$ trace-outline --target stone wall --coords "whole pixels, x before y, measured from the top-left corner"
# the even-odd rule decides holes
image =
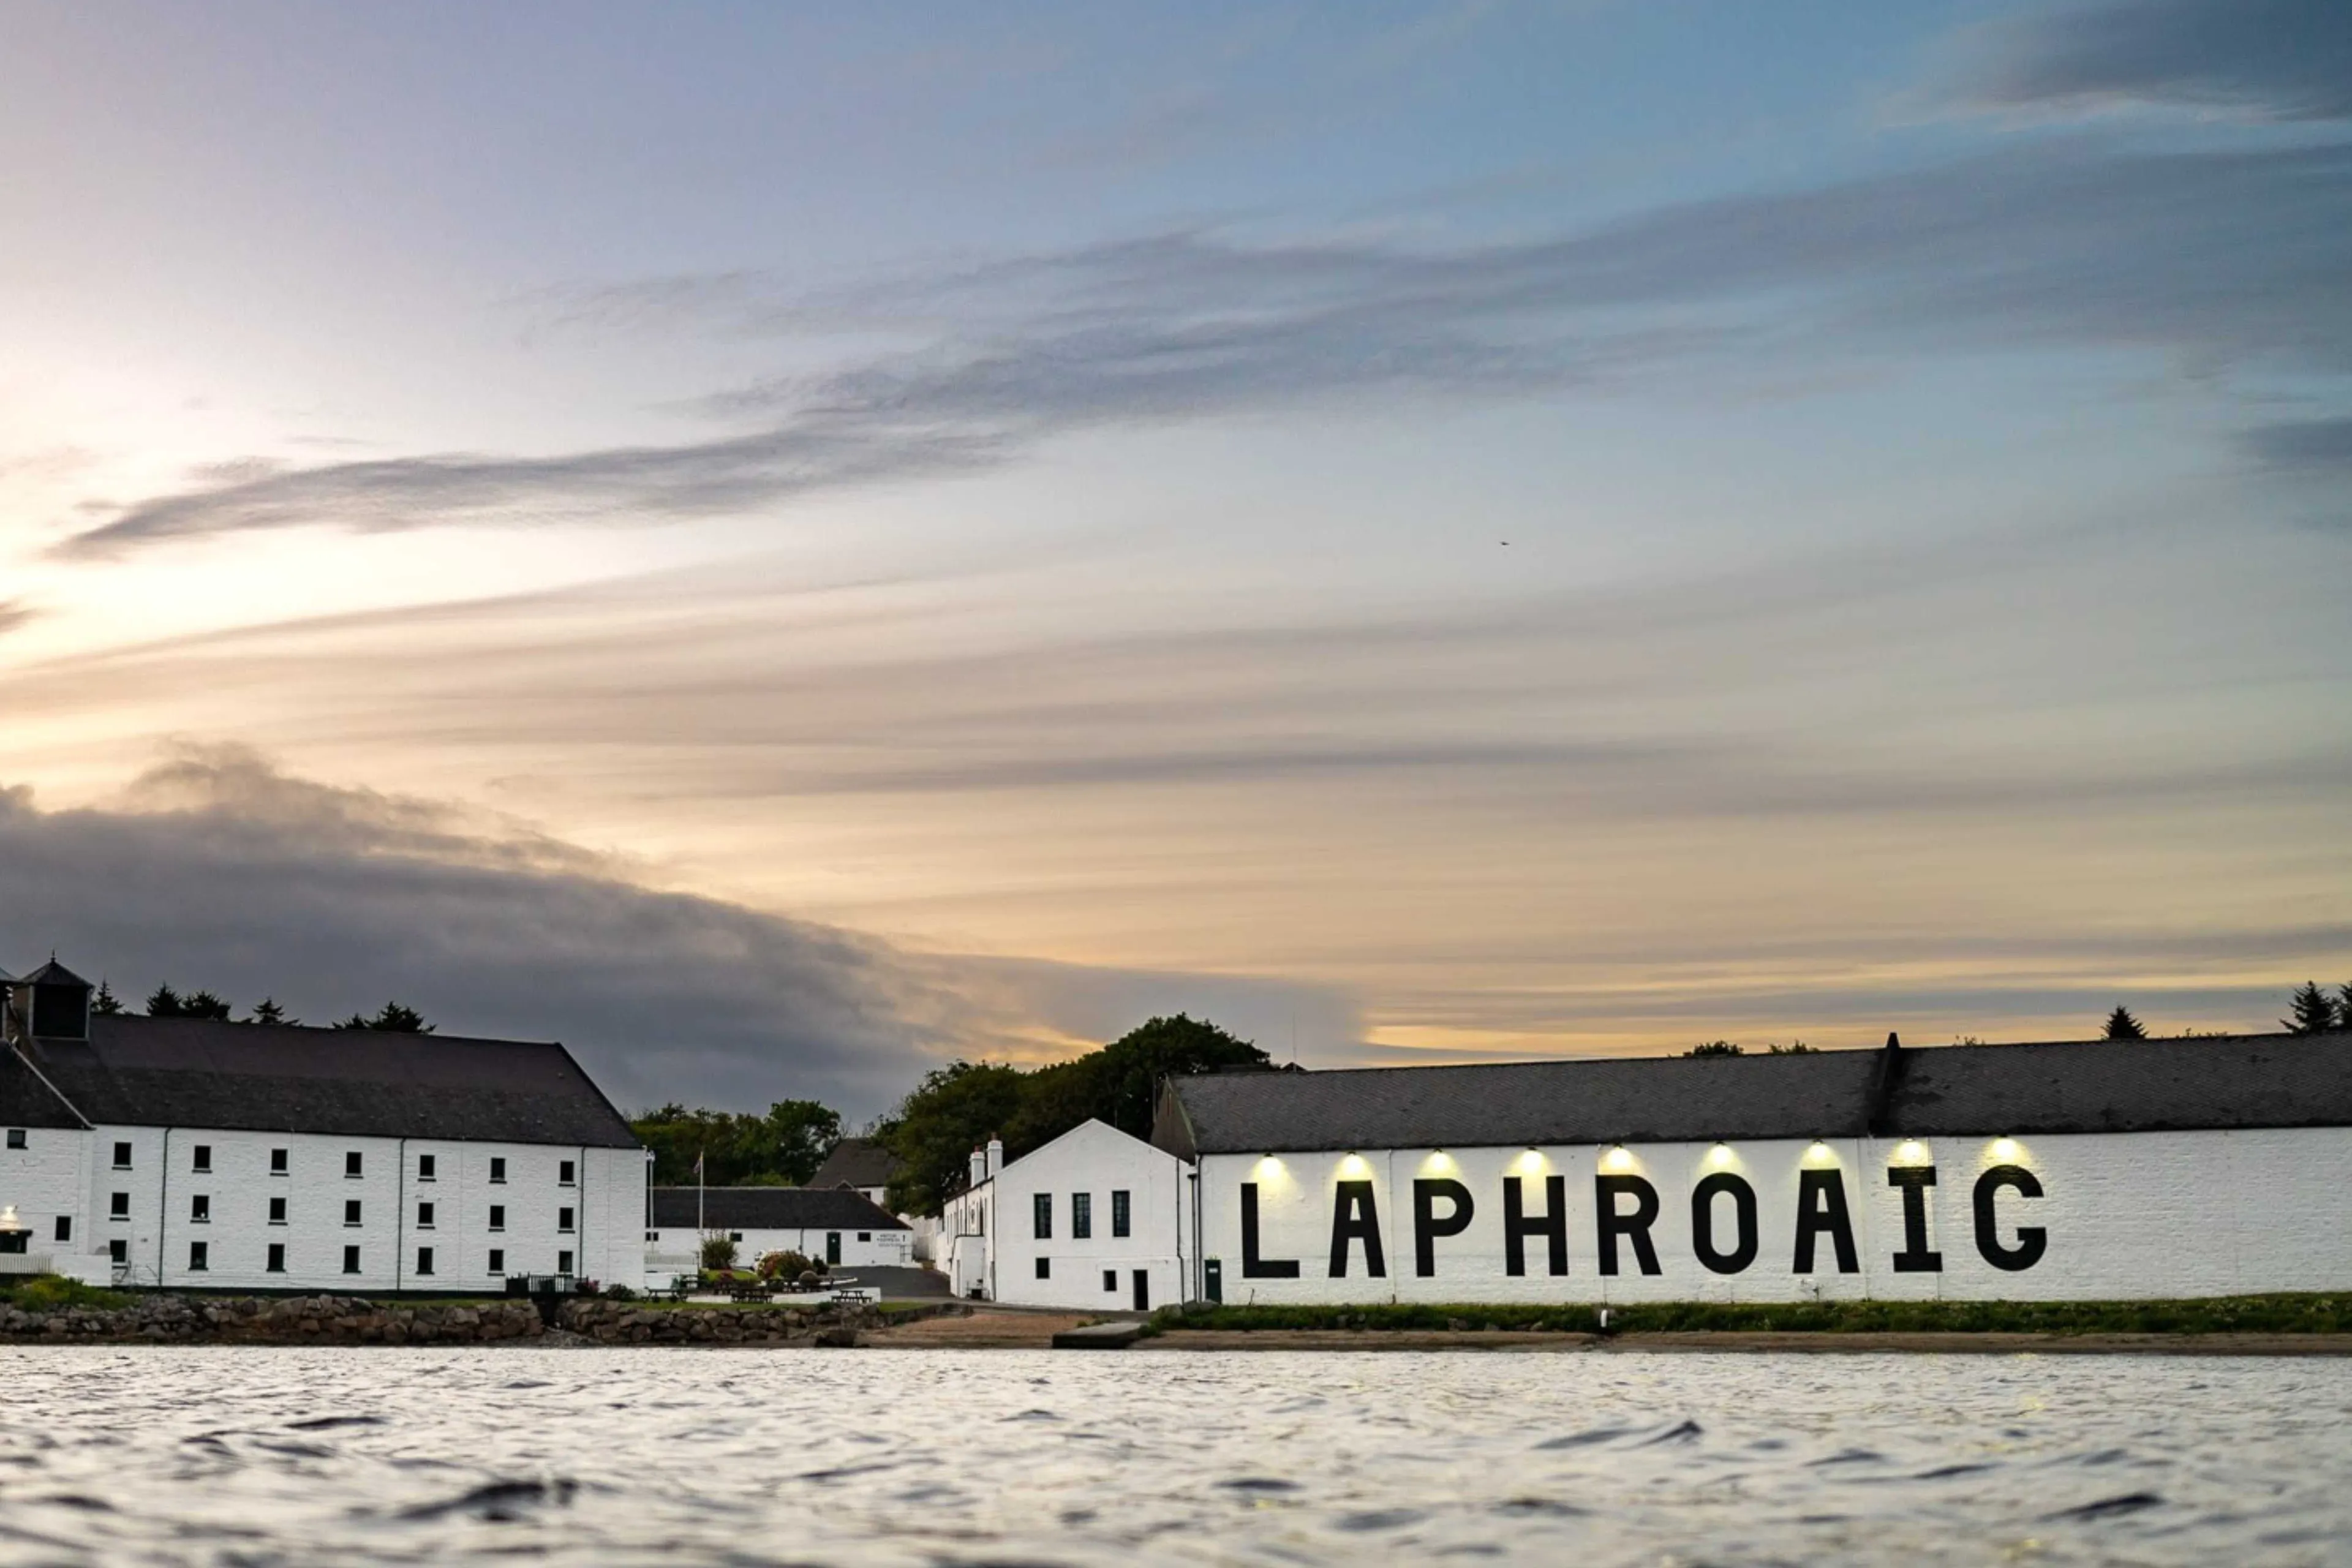
[[[548,1334],[537,1305],[528,1300],[456,1304],[404,1304],[336,1296],[208,1299],[162,1295],[142,1297],[121,1308],[68,1307],[28,1310],[0,1302],[0,1343],[118,1342],[365,1344],[461,1344],[544,1340]],[[647,1308],[623,1301],[576,1299],[562,1306],[557,1325],[568,1334],[604,1344],[854,1344],[858,1329],[878,1326],[882,1316],[872,1307]]]
[[[862,1306],[780,1306],[698,1309],[664,1306],[650,1307],[594,1299],[572,1300],[563,1306],[558,1317],[562,1329],[604,1344],[854,1344],[858,1331],[881,1326],[882,1315],[876,1308]]]

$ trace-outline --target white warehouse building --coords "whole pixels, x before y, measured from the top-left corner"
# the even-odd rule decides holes
[[[1091,1120],[1007,1165],[998,1140],[973,1152],[970,1186],[943,1205],[939,1244],[953,1293],[1013,1304],[1100,1310],[1146,1310],[1185,1300],[1192,1235],[1189,1172],[1185,1162],[1097,1120]]]
[[[912,1258],[912,1227],[852,1187],[734,1186],[704,1188],[678,1186],[652,1189],[647,1274],[656,1284],[698,1268],[701,1243],[707,1238],[723,1238],[735,1244],[736,1267],[747,1268],[770,1253],[791,1251],[840,1268],[910,1266]]]
[[[176,1288],[462,1292],[499,1291],[510,1275],[553,1275],[635,1285],[645,1271],[648,1158],[625,1121],[560,1044],[91,1014],[89,984],[53,961],[23,981],[0,980],[0,1205],[15,1209],[23,1229],[1,1240],[0,1268],[47,1268],[87,1280]]]

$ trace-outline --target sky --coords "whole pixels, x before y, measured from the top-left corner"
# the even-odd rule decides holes
[[[0,965],[61,958],[133,997],[162,982],[334,1017],[396,995],[457,1032],[564,1038],[625,1104],[823,1097],[864,1118],[953,1058],[1045,1062],[1182,1008],[1310,1066],[1664,1052],[1699,1044],[2084,1037],[2120,1002],[2158,1032],[2272,1027],[2294,984],[2352,981],[2352,10],[2336,0],[2138,0],[2087,5],[1619,3],[929,6],[0,5]]]

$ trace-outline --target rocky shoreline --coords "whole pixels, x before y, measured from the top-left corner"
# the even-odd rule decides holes
[[[880,1327],[884,1316],[873,1306],[656,1307],[597,1298],[563,1301],[549,1323],[530,1300],[408,1304],[328,1295],[284,1298],[194,1298],[163,1295],[142,1298],[122,1307],[67,1306],[26,1308],[0,1303],[0,1343],[213,1343],[386,1345],[509,1343],[855,1345],[861,1331]]]

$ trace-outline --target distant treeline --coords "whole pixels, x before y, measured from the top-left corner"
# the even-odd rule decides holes
[[[631,1128],[655,1156],[652,1182],[658,1185],[689,1185],[697,1183],[696,1162],[704,1164],[700,1179],[707,1185],[802,1185],[810,1180],[843,1134],[840,1113],[813,1100],[777,1101],[764,1115],[691,1109],[672,1101],[632,1120]]]
[[[271,997],[264,997],[244,1018],[233,1018],[233,1005],[206,988],[182,994],[167,984],[160,984],[147,997],[143,1010],[144,1016],[207,1019],[264,1025],[298,1026],[302,1020],[291,1016]],[[373,1015],[356,1014],[329,1025],[331,1028],[430,1035],[436,1028],[421,1013],[395,1001],[389,1001]],[[103,1016],[123,1016],[129,1011],[103,979],[91,997],[91,1012]]]

